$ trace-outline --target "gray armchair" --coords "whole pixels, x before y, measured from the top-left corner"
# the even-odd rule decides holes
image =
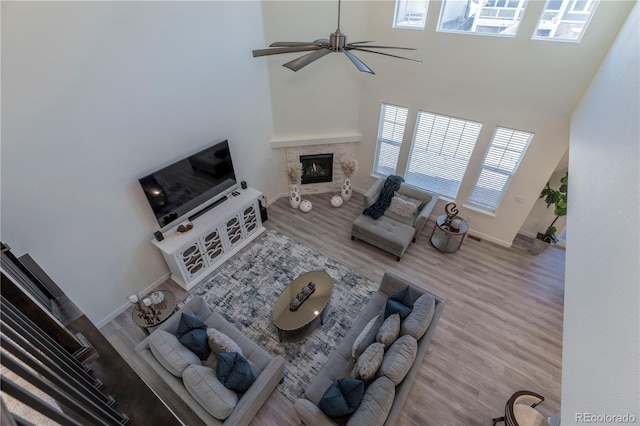
[[[395,255],[398,262],[411,243],[415,241],[424,227],[438,200],[437,195],[406,184],[402,183],[397,192],[402,195],[423,201],[419,210],[410,217],[404,217],[387,209],[380,218],[374,219],[370,216],[362,214],[355,220],[352,226],[351,240],[356,238]],[[365,209],[374,203],[378,198],[384,186],[385,178],[380,178],[364,195],[364,205]]]

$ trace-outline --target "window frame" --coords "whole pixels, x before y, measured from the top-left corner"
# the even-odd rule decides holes
[[[466,203],[476,209],[494,214],[497,211],[501,204],[513,178],[517,172],[522,161],[536,133],[514,129],[503,126],[496,126],[490,141],[489,145],[486,150],[477,176]],[[491,173],[503,175],[506,179],[501,189],[494,205],[484,203],[488,198],[477,197],[475,200],[474,195],[485,170]],[[505,156],[507,152],[514,153],[518,153],[518,157],[513,167],[512,171],[500,168],[500,164]],[[526,142],[521,150],[509,149],[509,147],[516,134],[528,135]],[[496,166],[486,164],[488,159],[493,153],[492,148],[503,151]],[[502,136],[496,140],[500,131],[512,132],[508,142],[504,148],[500,147],[494,147],[494,143],[497,144],[504,140]]]
[[[443,23],[443,17],[449,14],[448,18],[454,16],[447,12],[447,4],[450,0],[442,0],[436,31],[448,33],[498,37],[507,38],[515,38],[519,30],[530,0],[501,0],[505,4],[491,6],[487,5],[483,5],[477,6],[475,11],[469,13],[469,6],[465,13],[456,18],[464,17],[468,13],[467,20],[472,19],[472,24],[476,29],[475,31],[467,30],[443,28],[443,25],[447,22],[454,22],[453,18]],[[488,21],[500,22],[504,18],[500,16],[500,10],[505,9],[514,9],[514,16],[518,15],[518,19],[509,21],[518,23],[512,33],[507,33],[484,31],[477,31],[477,27],[491,27],[491,25],[483,25],[477,23],[475,18],[482,19],[481,14],[484,8],[491,9],[496,9],[496,15],[494,19],[484,18]],[[511,1],[518,1],[518,7],[510,7]],[[503,26],[502,32],[508,29],[514,24]],[[451,4],[459,0],[451,0]],[[494,25],[497,29],[502,26]],[[494,5],[498,0],[494,0]],[[504,22],[508,22],[505,18]]]
[[[376,176],[389,176],[380,170],[380,152],[383,144],[387,144],[389,146],[397,147],[397,155],[395,161],[395,168],[391,174],[397,173],[400,152],[406,128],[406,123],[409,112],[409,108],[403,106],[384,102],[382,102],[380,110],[378,125],[378,129],[376,141],[376,148],[373,166],[373,174]],[[394,128],[392,131],[392,135],[396,131],[395,126],[400,124],[397,118],[399,110],[404,110],[404,121],[401,125],[402,130],[399,140],[396,140],[382,137],[384,130],[383,125],[385,118],[385,111],[387,107],[392,107],[397,109],[393,123]]]
[[[395,3],[394,11],[392,28],[397,29],[422,30],[425,30],[428,12],[429,4],[429,0],[396,0]],[[422,25],[415,25],[401,24],[398,22],[399,12],[402,6],[405,6],[405,10],[409,3],[419,3],[424,1],[424,13],[423,17],[421,21]]]
[[[554,9],[548,9],[547,6],[551,0],[546,0],[533,32],[531,39],[554,42],[580,43],[598,7],[602,0],[586,0],[586,9],[593,8],[591,11],[579,10],[573,9],[579,0],[564,0],[559,9],[557,9],[558,16],[553,19],[544,19],[548,12],[556,10]],[[556,30],[562,23],[569,25],[574,22],[569,19],[563,19],[567,15],[587,16],[584,22],[577,38],[565,38],[537,35],[538,31],[545,31],[544,22],[551,22],[546,25],[552,25],[557,20]]]
[[[424,110],[419,110],[416,116],[416,121],[410,149],[405,169],[403,175],[406,183],[437,194],[447,199],[456,200],[462,183],[482,129],[483,123],[471,120],[432,112]],[[416,151],[417,139],[423,116],[432,115],[433,117],[429,138],[424,143],[426,152],[429,152],[429,145],[432,143],[438,144],[436,137],[432,138],[435,129],[436,131],[441,130],[440,124],[434,127],[436,120],[440,119],[444,119],[448,120],[445,134],[442,140],[441,148],[445,146],[448,140],[452,122],[460,123],[464,123],[462,134],[467,131],[466,127],[469,126],[469,130],[470,134],[465,135],[461,134],[456,143],[454,151],[457,153],[461,148],[461,142],[471,137],[476,137],[470,145],[466,146],[467,156],[463,158],[464,166],[455,169],[454,173],[460,177],[453,182],[457,182],[454,193],[443,190],[447,186],[443,185],[429,186],[416,180],[412,179],[412,168],[414,161],[419,162],[428,162],[430,158],[423,160],[417,158]],[[433,174],[424,174],[433,180],[444,179],[446,178]],[[455,156],[449,159],[449,164],[456,160]]]

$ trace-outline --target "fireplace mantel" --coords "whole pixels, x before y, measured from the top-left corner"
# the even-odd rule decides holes
[[[271,148],[280,148],[297,147],[319,145],[339,144],[360,142],[362,139],[362,134],[356,133],[351,134],[347,134],[339,136],[323,137],[297,137],[275,138],[271,139],[270,144]]]

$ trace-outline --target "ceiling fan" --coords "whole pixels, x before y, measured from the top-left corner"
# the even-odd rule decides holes
[[[338,27],[335,32],[330,34],[329,39],[318,39],[311,42],[275,42],[269,45],[270,48],[264,49],[257,49],[252,51],[254,57],[296,52],[309,51],[313,51],[282,65],[292,70],[297,71],[318,59],[332,52],[341,52],[345,54],[360,71],[375,74],[369,67],[351,52],[353,50],[372,53],[422,63],[422,61],[395,55],[375,51],[370,49],[390,49],[417,50],[413,48],[386,46],[370,45],[371,41],[363,41],[347,43],[345,34],[340,31],[340,12],[341,0],[338,0]]]

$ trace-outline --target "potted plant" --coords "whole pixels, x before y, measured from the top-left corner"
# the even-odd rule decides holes
[[[549,181],[541,192],[539,198],[544,198],[548,209],[552,205],[554,205],[554,213],[556,216],[544,233],[538,232],[533,245],[529,251],[533,254],[538,254],[545,250],[549,245],[558,242],[558,238],[556,234],[557,230],[555,226],[556,221],[561,217],[567,215],[567,200],[568,178],[568,171],[560,181],[560,187],[556,189],[551,188]]]

